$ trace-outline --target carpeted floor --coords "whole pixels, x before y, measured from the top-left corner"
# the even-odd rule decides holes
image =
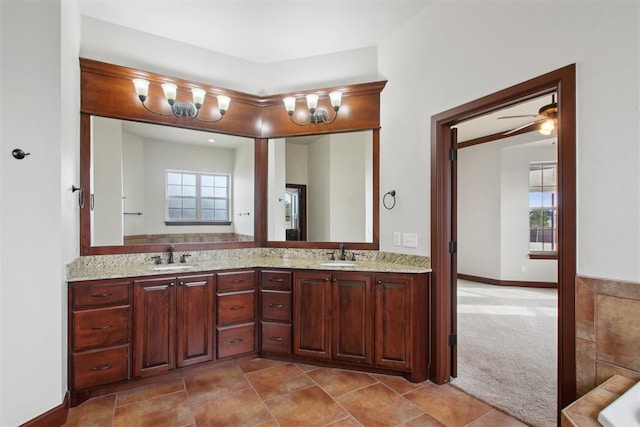
[[[452,380],[453,385],[530,425],[538,427],[556,426],[557,362],[557,290],[516,287],[494,286],[458,280],[458,377]]]

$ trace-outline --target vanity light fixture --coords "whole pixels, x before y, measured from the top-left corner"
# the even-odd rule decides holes
[[[328,124],[333,123],[337,117],[337,113],[341,105],[342,96],[342,92],[338,91],[334,91],[329,94],[330,101],[334,112],[334,116],[330,121],[328,118],[328,114],[325,110],[317,109],[318,103],[319,95],[315,94],[310,94],[306,95],[307,107],[309,111],[309,118],[304,122],[299,122],[295,120],[293,116],[295,111],[296,98],[292,96],[283,98],[283,101],[287,112],[290,118],[291,122],[299,126],[304,126],[311,123],[315,124],[322,123]]]
[[[215,119],[204,119],[198,117],[206,98],[206,90],[199,88],[191,88],[193,103],[187,102],[176,101],[177,87],[174,83],[165,83],[161,85],[166,99],[171,108],[172,113],[165,113],[152,110],[145,104],[148,94],[150,82],[144,79],[133,79],[134,86],[139,99],[146,110],[159,115],[183,117],[203,122],[218,122],[223,118],[229,107],[230,101],[229,96],[217,95],[219,113],[220,117]]]

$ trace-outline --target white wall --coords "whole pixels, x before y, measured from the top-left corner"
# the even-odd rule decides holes
[[[233,196],[233,210],[232,225],[235,233],[250,236],[254,236],[254,221],[255,217],[254,204],[255,176],[255,162],[254,147],[253,140],[251,144],[245,144],[235,150],[234,161],[234,177],[232,186]],[[249,213],[249,215],[243,214]]]
[[[81,56],[92,59],[149,71],[258,95],[265,95],[379,80],[377,73],[377,49],[372,47],[290,61],[268,64],[259,64],[122,27],[87,17],[82,17],[82,35]]]
[[[93,246],[123,245],[124,218],[123,213],[123,151],[122,122],[118,120],[105,119],[100,117],[91,117],[91,150],[93,158],[92,194],[94,198],[94,206],[91,217],[91,233]]]
[[[267,209],[268,213],[268,236],[269,240],[280,241],[286,240],[284,195],[286,183],[285,180],[285,169],[275,166],[285,164],[285,139],[270,139],[268,143],[268,199],[269,201]]]
[[[430,117],[440,112],[572,63],[577,63],[578,274],[632,281],[640,280],[640,230],[639,57],[639,4],[635,2],[545,2],[542,8],[539,2],[484,2],[435,2],[379,45],[379,73],[389,80],[381,96],[381,189],[395,188],[401,202],[391,211],[383,211],[381,217],[381,250],[399,250],[426,255],[430,254]],[[418,249],[393,248],[391,232],[401,228],[418,233]]]
[[[309,146],[308,171],[307,204],[307,241],[329,241],[331,226],[330,216],[331,208],[330,190],[331,184],[330,174],[327,173],[330,163],[330,145],[326,136],[315,141]]]
[[[65,264],[78,254],[78,216],[77,193],[70,192],[72,184],[78,184],[79,130],[79,73],[77,66],[79,39],[79,21],[75,1],[0,1],[0,47],[2,61],[0,73],[0,115],[2,122],[0,133],[0,237],[0,352],[2,359],[0,366],[0,426],[18,425],[60,404],[66,390],[66,305]],[[11,151],[15,148],[21,148],[32,154],[20,162],[12,158]]]
[[[143,139],[137,136],[127,133],[122,134],[123,143],[122,158],[123,180],[123,211],[127,213],[142,213],[143,215],[123,215],[124,229],[124,235],[128,236],[146,234],[144,218],[145,183],[144,162],[144,146]]]

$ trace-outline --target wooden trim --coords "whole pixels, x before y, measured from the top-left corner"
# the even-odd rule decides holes
[[[64,425],[66,421],[70,405],[70,393],[67,391],[62,403],[59,405],[21,425],[21,427],[51,427],[55,426],[58,427]]]
[[[469,140],[458,142],[457,148],[463,148],[484,143],[500,140],[522,134],[538,131],[539,123],[534,123],[524,128],[507,135],[503,132],[495,133],[490,135],[477,138]]]
[[[450,351],[447,339],[452,327],[450,318],[452,303],[450,296],[453,279],[450,268],[452,256],[447,249],[452,235],[452,208],[451,168],[448,157],[449,148],[447,137],[450,128],[458,123],[555,91],[558,99],[558,190],[559,194],[558,209],[558,297],[559,301],[558,332],[558,409],[563,408],[576,399],[575,291],[576,263],[576,70],[575,63],[435,115],[431,117],[431,258],[433,287],[432,322],[432,359],[431,380],[440,383],[448,381],[451,370],[449,355]]]
[[[529,253],[528,257],[530,258],[528,259],[541,260],[557,260],[558,256],[557,252],[555,253]]]
[[[465,274],[461,273],[457,273],[457,278],[459,279],[471,281],[486,284],[501,286],[516,286],[521,287],[544,288],[552,288],[557,289],[558,285],[557,282],[544,282],[526,281],[504,280],[482,277]]]

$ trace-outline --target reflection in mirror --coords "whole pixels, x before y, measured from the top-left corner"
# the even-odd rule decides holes
[[[254,139],[93,116],[91,122],[91,246],[108,246],[177,243],[240,242],[254,240]]]
[[[273,241],[298,240],[313,242],[373,242],[373,131],[356,132],[275,139],[269,141],[268,162],[268,198],[268,240]],[[300,189],[304,189],[306,204],[302,200]]]

